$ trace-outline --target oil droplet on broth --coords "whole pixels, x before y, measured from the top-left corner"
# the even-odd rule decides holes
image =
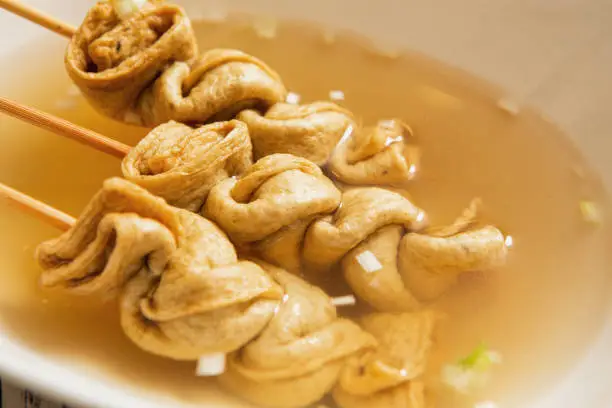
[[[507,231],[506,246],[512,246],[509,264],[494,275],[465,281],[432,307],[445,312],[427,378],[436,379],[442,366],[466,354],[482,341],[501,352],[505,360],[492,375],[490,386],[474,401],[494,401],[501,406],[524,406],[534,394],[555,383],[579,359],[599,330],[610,293],[610,278],[605,272],[610,260],[604,238],[610,226],[588,229],[576,204],[584,201],[583,186],[589,185],[589,200],[604,204],[607,198],[587,165],[557,130],[530,110],[504,98],[504,94],[471,77],[417,55],[405,54],[389,60],[372,54],[370,43],[302,23],[249,19],[253,29],[245,30],[245,18],[224,17],[222,22],[194,24],[202,49],[221,47],[239,48],[264,60],[281,74],[294,95],[292,103],[338,98],[367,126],[385,118],[399,118],[414,129],[422,156],[406,191],[437,225],[453,220],[473,197],[482,197],[486,209],[485,220]],[[194,376],[192,363],[178,363],[146,354],[128,341],[119,328],[116,303],[94,304],[86,299],[71,299],[37,288],[38,270],[25,246],[31,246],[58,233],[3,206],[0,215],[3,228],[0,238],[0,274],[7,296],[0,299],[0,323],[20,341],[64,362],[88,366],[117,377],[119,381],[147,388],[162,395],[218,406],[243,406],[238,402],[229,402],[213,383]],[[119,174],[119,161],[9,119],[0,121],[3,146],[0,166],[6,182],[76,216],[105,177]],[[116,123],[96,114],[71,87],[63,68],[63,42],[47,42],[28,49],[3,64],[11,74],[1,80],[7,95],[132,145],[146,132],[142,129]],[[454,396],[441,392],[439,402],[440,408],[456,408]],[[348,294],[347,287],[339,282],[330,291],[334,297]],[[580,168],[580,183],[569,183],[573,170]],[[351,305],[339,313],[351,314],[360,309]],[[41,74],[39,62],[44,58],[46,71]]]

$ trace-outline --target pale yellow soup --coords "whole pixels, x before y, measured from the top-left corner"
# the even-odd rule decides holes
[[[513,239],[507,267],[486,275],[471,275],[431,307],[444,312],[427,376],[441,408],[459,408],[482,399],[493,400],[506,407],[519,407],[562,378],[582,356],[601,328],[612,293],[610,227],[586,222],[580,210],[581,201],[595,202],[605,221],[608,207],[602,185],[567,139],[553,126],[532,110],[522,109],[517,115],[498,106],[504,93],[471,76],[418,55],[405,54],[397,58],[380,55],[361,39],[349,35],[325,36],[320,28],[291,22],[281,24],[274,39],[259,38],[242,17],[222,23],[194,23],[201,48],[236,47],[261,58],[281,74],[288,88],[301,96],[302,102],[329,98],[330,90],[343,90],[346,99],[340,103],[354,112],[364,124],[374,124],[376,120],[399,117],[412,126],[423,155],[416,179],[406,189],[417,204],[428,212],[433,224],[450,223],[474,197],[483,197],[484,220],[499,227]],[[123,381],[184,400],[214,405],[229,398],[210,380],[195,377],[193,363],[176,362],[149,355],[137,348],[121,333],[116,304],[60,295],[38,288],[39,269],[32,258],[36,244],[59,233],[53,228],[3,205],[0,209],[0,324],[26,345],[66,361],[87,364],[93,371],[109,372]],[[119,160],[4,116],[0,118],[0,165],[1,181],[43,200],[75,217],[107,176],[120,175]],[[50,36],[43,42],[35,43],[4,61],[0,85],[4,94],[134,146],[147,130],[116,123],[94,112],[71,86],[63,67],[64,39]],[[459,397],[439,383],[441,366],[465,356],[481,342],[501,353],[504,362],[494,369],[489,385],[471,398]],[[334,295],[347,294],[339,274],[326,288]],[[353,316],[356,309],[345,308],[340,311]]]

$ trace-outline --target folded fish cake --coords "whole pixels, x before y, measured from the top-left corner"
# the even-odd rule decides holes
[[[178,240],[177,249],[160,275],[145,267],[125,285],[120,302],[121,326],[128,337],[141,348],[151,353],[177,360],[196,360],[204,355],[231,352],[243,346],[260,333],[272,318],[283,297],[283,289],[256,264],[246,261],[239,261],[233,246],[224,233],[213,223],[192,212],[178,210],[184,233]]]
[[[61,287],[72,293],[108,297],[120,295],[121,324],[126,334],[136,345],[151,353],[178,360],[197,360],[200,356],[212,353],[227,353],[242,347],[261,332],[273,316],[283,297],[283,290],[262,268],[251,262],[239,261],[233,245],[216,225],[197,214],[170,206],[163,200],[129,181],[116,178],[106,181],[73,227],[58,238],[42,243],[37,250],[37,257],[43,269],[42,282],[44,286]]]
[[[420,152],[413,142],[414,137],[411,128],[398,119],[392,120],[380,120],[375,127],[362,129],[356,128],[338,146],[333,153],[329,163],[330,172],[341,182],[352,185],[385,185],[400,186],[404,185],[413,178],[417,170]]]
[[[305,158],[319,165],[325,164],[334,148],[345,133],[355,127],[353,116],[349,111],[331,102],[318,101],[309,104],[299,105],[284,103],[277,103],[264,113],[254,110],[246,110],[240,113],[238,118],[246,123],[249,129],[254,149],[255,160],[275,153],[286,153]]]
[[[177,360],[196,360],[205,355],[232,352],[242,347],[259,334],[271,320],[283,297],[283,291],[259,266],[251,262],[239,261],[229,242],[215,225],[193,213],[183,212],[184,217],[192,220],[193,233],[202,235],[191,244],[187,243],[178,249],[161,276],[154,275],[146,268],[126,284],[120,303],[121,326],[128,337],[142,349],[154,354]],[[200,221],[207,226],[197,226]]]
[[[247,129],[243,122],[234,120],[226,122],[219,122],[194,129],[186,125],[172,121],[156,127],[131,150],[122,162],[122,170],[124,177],[166,200],[169,204],[193,211],[199,211],[213,186],[230,177],[243,173],[252,163],[252,149]]]
[[[425,372],[429,355],[431,351],[435,326],[439,316],[430,310],[414,313],[378,313],[367,315],[359,320],[360,326],[377,340],[379,346],[373,351],[368,351],[351,357],[343,369],[338,384],[333,391],[333,398],[341,408],[425,408],[432,405],[426,399],[425,385],[422,378]]]
[[[275,316],[259,337],[242,349],[229,356],[227,371],[219,377],[221,385],[233,393],[254,404],[269,407],[304,407],[316,402],[332,389],[347,358],[359,352],[373,348],[377,344],[373,337],[349,320],[338,317],[329,297],[320,289],[281,269],[265,263],[260,263],[265,270],[285,290],[285,297]]]
[[[400,225],[411,231],[422,229],[427,223],[425,212],[401,195],[382,188],[371,187],[351,189],[342,193],[342,205],[333,215],[319,219],[309,227],[304,240],[303,252],[304,262],[310,270],[323,272],[327,271],[338,262],[352,249],[366,239],[369,235],[386,226],[393,225]]]
[[[181,7],[161,2],[152,3],[125,19],[121,19],[109,1],[103,0],[93,6],[70,41],[65,56],[65,65],[69,76],[94,108],[104,114],[121,121],[141,123],[141,119],[137,112],[137,101],[143,90],[150,86],[169,63],[176,61],[187,61],[196,56],[198,51],[196,39],[189,19]]]
[[[400,225],[390,225],[380,229],[372,234],[343,257],[341,264],[344,277],[346,281],[357,296],[379,311],[390,312],[404,312],[417,310],[421,307],[421,303],[415,296],[403,280],[398,270],[398,258],[400,242],[405,233],[404,227]],[[371,261],[366,258],[371,256]]]
[[[212,189],[203,210],[204,215],[218,224],[237,245],[248,244],[254,246],[260,256],[293,272],[299,271],[301,264],[301,249],[306,229],[315,218],[334,212],[340,204],[341,193],[314,163],[302,158],[286,154],[274,154],[260,159],[239,178],[225,180]]]
[[[145,190],[122,179],[113,178],[104,182],[103,187],[91,200],[72,228],[58,237],[42,243],[37,248],[36,257],[43,270],[41,277],[42,286],[60,288],[76,294],[93,294],[107,297],[116,295],[127,281],[147,262],[153,273],[161,273],[177,247],[177,237],[182,234],[182,226],[175,211],[161,199],[150,194]]]
[[[457,220],[449,226],[431,230],[421,233],[409,233],[405,235],[400,243],[398,261],[398,269],[407,287],[420,299],[424,301],[436,299],[456,283],[461,274],[478,271],[489,272],[499,267],[505,263],[508,253],[504,234],[496,227],[492,225],[480,225],[477,216],[480,200],[476,198]]]
[[[507,251],[502,232],[494,226],[488,225],[479,226],[477,222],[477,212],[480,201],[475,199],[453,224],[440,228],[433,228],[417,232],[407,232],[400,226],[391,226],[383,228],[371,235],[352,250],[342,259],[342,268],[345,279],[358,296],[380,312],[400,312],[417,310],[425,302],[434,300],[452,288],[461,274],[476,271],[489,271],[505,262]],[[364,253],[372,257],[378,262],[377,268],[370,268],[362,261]]]
[[[232,119],[243,109],[255,108],[264,111],[276,103],[285,100],[286,90],[279,75],[262,61],[239,50],[225,49],[211,49],[190,62],[178,61],[169,66],[153,85],[144,91],[139,101],[139,114],[144,125],[152,126],[171,120],[194,124],[203,124]]]

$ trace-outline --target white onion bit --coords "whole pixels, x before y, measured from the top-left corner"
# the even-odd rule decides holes
[[[352,306],[356,304],[356,300],[355,296],[351,295],[348,295],[344,296],[336,297],[332,298],[332,304],[337,307],[346,306]]]
[[[496,351],[488,351],[486,354],[487,359],[493,364],[501,364],[503,361],[502,354]]]
[[[354,129],[352,125],[348,125],[343,134],[343,135],[338,143],[338,145],[341,145],[347,142],[350,137],[352,136]]]
[[[401,55],[402,49],[396,44],[391,44],[388,42],[382,42],[374,41],[367,44],[369,45],[366,51],[376,57],[388,59],[393,60],[398,59]]]
[[[387,139],[385,141],[385,146],[388,146],[394,143],[404,142],[404,138],[403,135],[397,135],[399,136],[391,137],[387,137]]]
[[[324,43],[328,45],[333,45],[336,40],[336,32],[330,29],[327,29],[323,31],[322,36]]]
[[[141,125],[142,123],[140,116],[135,113],[131,111],[127,111],[125,114],[123,119],[126,123],[134,125]]]
[[[221,374],[225,371],[226,363],[226,355],[223,353],[213,353],[215,354],[206,355],[199,358],[196,370],[196,376],[210,377],[211,376],[217,376]]]
[[[289,92],[287,95],[286,99],[286,103],[297,105],[300,101],[301,99],[301,95],[293,92]]]
[[[55,103],[55,107],[60,110],[72,110],[76,108],[77,106],[77,101],[75,98],[69,97],[65,97],[67,98],[62,98],[57,100]]]
[[[513,237],[511,235],[507,235],[504,242],[506,247],[509,248],[511,248],[513,245]]]
[[[111,0],[111,3],[117,15],[122,19],[128,18],[132,14],[137,12],[146,4],[147,0]]]
[[[419,222],[423,222],[425,219],[425,213],[422,211],[421,211],[417,214],[416,221]]]
[[[475,385],[480,385],[484,383],[482,374],[471,370],[466,370],[456,365],[448,365],[443,367],[442,372],[442,381],[455,390],[463,394],[470,394],[471,389],[475,388]]]
[[[491,401],[484,401],[486,402],[481,402],[474,405],[474,408],[498,408],[498,405],[495,403]]]
[[[498,108],[513,116],[515,116],[519,114],[520,110],[519,104],[515,101],[509,98],[501,98],[497,103]]]
[[[329,92],[329,98],[333,101],[343,101],[345,100],[345,96],[343,91],[339,90],[333,90]]]
[[[253,28],[258,37],[265,39],[272,39],[276,37],[278,28],[278,23],[276,19],[272,17],[266,16],[260,16],[256,17],[252,23]]]
[[[227,21],[229,13],[222,4],[215,4],[219,2],[215,2],[213,3],[208,3],[203,7],[192,11],[191,16],[192,21],[195,20],[200,20],[205,21],[211,23],[221,23]]]
[[[383,267],[377,257],[370,251],[365,251],[356,256],[357,261],[364,270],[368,273],[372,273],[381,270]]]
[[[68,87],[67,92],[68,96],[75,97],[82,95],[79,89],[75,84],[72,84]]]

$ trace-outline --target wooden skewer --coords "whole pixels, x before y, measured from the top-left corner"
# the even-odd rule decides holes
[[[75,222],[74,218],[50,206],[19,191],[0,183],[0,198],[4,199],[10,204],[18,208],[24,212],[33,216],[63,231],[67,230],[73,226]]]
[[[15,0],[0,0],[0,7],[6,10],[22,17],[34,23],[44,27],[56,33],[69,38],[73,36],[76,31],[76,28],[27,5]]]
[[[121,159],[128,153],[131,148],[124,144],[115,140],[106,137],[100,134],[74,124],[68,121],[2,97],[0,97],[0,111],[38,127],[44,129],[51,131],[57,134],[71,139]]]

